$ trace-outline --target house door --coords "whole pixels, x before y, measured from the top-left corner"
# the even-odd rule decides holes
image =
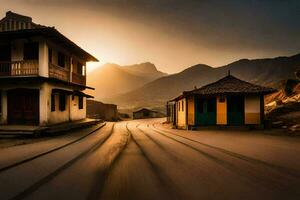
[[[213,98],[202,98],[198,99],[197,112],[197,124],[204,126],[211,125],[215,125],[216,123],[216,98],[212,97]]]
[[[7,95],[8,113],[8,123],[10,124],[31,125],[38,125],[39,123],[39,90],[31,89],[16,89],[8,91]]]
[[[228,96],[227,99],[227,115],[228,125],[243,125],[244,123],[244,97],[242,96]]]

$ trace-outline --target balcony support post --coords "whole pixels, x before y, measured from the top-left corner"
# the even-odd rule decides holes
[[[49,70],[48,62],[49,58],[48,57],[48,47],[45,41],[40,41],[39,44],[39,75],[45,77],[49,77],[49,72],[48,68]]]

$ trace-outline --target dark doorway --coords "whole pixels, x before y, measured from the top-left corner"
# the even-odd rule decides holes
[[[9,124],[30,125],[38,125],[39,123],[39,90],[35,89],[15,89],[13,90],[9,90],[7,94],[8,114],[8,122]]]
[[[0,76],[8,76],[12,73],[10,73],[11,65],[11,46],[9,45],[0,45]]]
[[[228,125],[243,125],[244,123],[244,96],[228,96],[227,99],[227,119]]]
[[[216,123],[216,99],[215,97],[211,97],[209,98],[199,98],[197,102],[198,105],[196,106],[197,112],[196,116],[196,121],[198,125],[206,126],[209,125],[215,125]]]
[[[24,46],[24,60],[38,60],[39,58],[39,43],[37,42],[33,42],[29,43],[25,43]]]

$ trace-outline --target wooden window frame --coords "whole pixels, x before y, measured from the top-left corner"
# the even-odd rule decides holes
[[[57,65],[63,68],[66,68],[66,55],[61,52],[58,52],[57,55]]]
[[[77,62],[77,73],[81,75],[83,75],[83,64],[81,62]]]
[[[56,104],[55,99],[56,95],[55,94],[51,94],[51,112],[55,112],[56,108],[55,102]]]
[[[83,109],[83,96],[78,96],[78,107],[80,110]]]

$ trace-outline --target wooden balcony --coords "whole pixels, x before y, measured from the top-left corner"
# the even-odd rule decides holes
[[[4,62],[0,61],[0,77],[8,77],[35,76],[39,76],[39,61],[37,60],[28,60],[24,61],[20,61]],[[86,76],[76,73],[72,73],[72,79],[70,77],[70,71],[67,69],[63,68],[51,63],[49,63],[49,77],[69,82],[72,80],[72,82],[81,85],[86,85]]]
[[[64,68],[58,66],[52,63],[49,63],[49,77],[58,79],[66,81],[70,81],[70,71]]]
[[[0,62],[0,77],[9,76],[37,76],[39,73],[39,65],[38,60],[28,60],[24,61],[20,61],[4,62]]]
[[[86,76],[84,76],[80,74],[76,73],[72,73],[72,82],[80,85],[86,85]]]

